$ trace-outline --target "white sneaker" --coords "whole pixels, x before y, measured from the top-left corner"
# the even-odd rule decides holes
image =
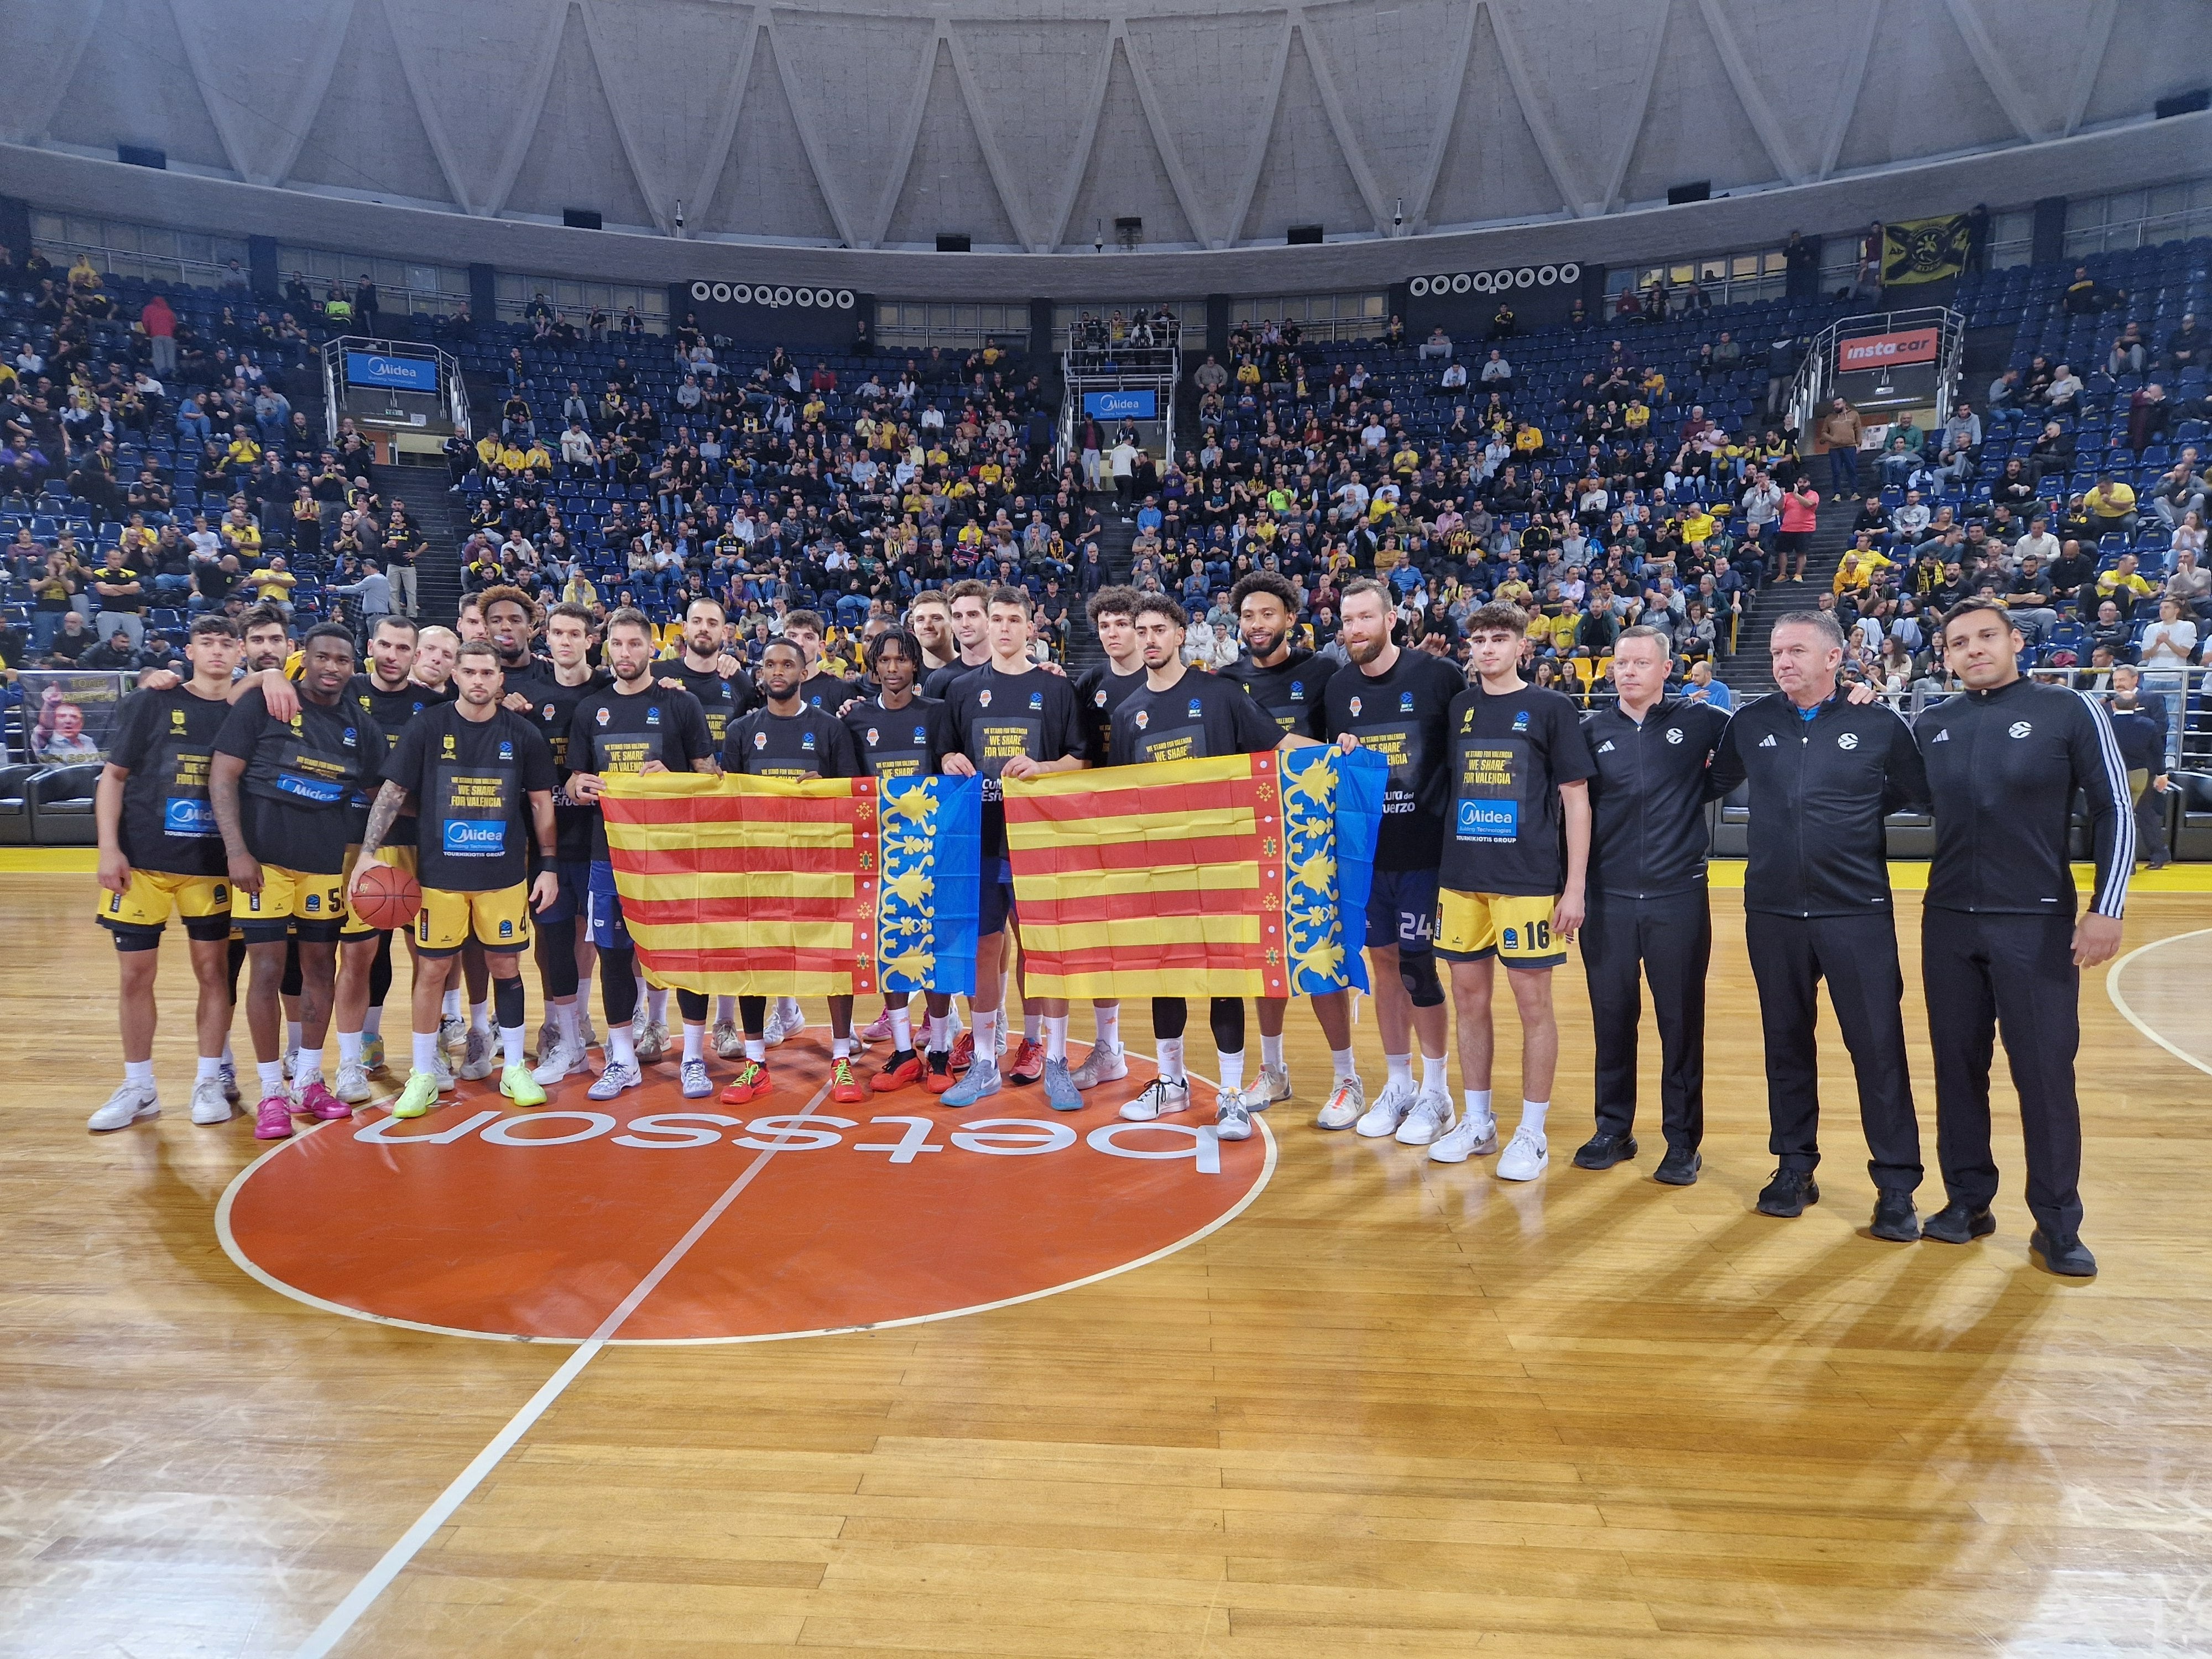
[[[580,1035],[580,1046],[586,1049],[600,1046],[601,1039],[587,1013],[582,1019]]]
[[[1355,1075],[1336,1080],[1315,1120],[1316,1127],[1324,1130],[1337,1131],[1352,1127],[1365,1109],[1364,1082]]]
[[[465,1054],[469,1029],[468,1021],[459,1016],[441,1017],[439,1031],[439,1048],[441,1057],[449,1056],[459,1057]],[[288,1054],[287,1075],[289,1072]]]
[[[1238,1141],[1249,1139],[1252,1133],[1252,1115],[1237,1096],[1224,1091],[1218,1098],[1215,1127],[1216,1134],[1220,1140]]]
[[[372,1097],[373,1092],[367,1080],[364,1068],[358,1063],[340,1065],[332,1091],[341,1102],[356,1105],[367,1103]]]
[[[1548,1167],[1548,1152],[1546,1137],[1540,1132],[1523,1126],[1516,1133],[1498,1161],[1497,1174],[1501,1180],[1521,1182],[1533,1181],[1541,1176]]]
[[[538,1032],[536,1043],[532,1052],[541,1062],[550,1054],[559,1038],[559,1028],[556,1021],[549,1014]]]
[[[1104,1082],[1124,1079],[1129,1073],[1122,1045],[1117,1043],[1095,1043],[1083,1061],[1071,1071],[1071,1079],[1078,1091],[1087,1091]]]
[[[457,1085],[457,1079],[442,1047],[438,1052],[434,1073],[439,1093],[451,1092]]]
[[[240,1101],[242,1094],[238,1084],[234,1062],[226,1061],[221,1065],[220,1076],[221,1088],[226,1100],[234,1105]]]
[[[489,1076],[496,1067],[494,1034],[484,1029],[471,1027],[466,1032],[463,1060],[457,1075],[463,1080],[477,1080]]]
[[[161,1110],[155,1087],[126,1083],[120,1086],[103,1106],[91,1114],[87,1122],[89,1131],[103,1133],[122,1129],[133,1122],[159,1116]]]
[[[713,1043],[718,1056],[726,1060],[741,1059],[744,1053],[744,1036],[734,1020],[718,1020],[714,1024],[711,1034]]]
[[[1188,1109],[1190,1095],[1188,1081],[1176,1082],[1157,1077],[1138,1097],[1127,1103],[1120,1109],[1119,1116],[1126,1121],[1147,1121]]]
[[[1248,1112],[1263,1112],[1273,1104],[1291,1098],[1292,1091],[1285,1066],[1267,1066],[1263,1065],[1257,1079],[1239,1092],[1239,1102]]]
[[[1366,1139],[1393,1136],[1416,1101],[1417,1091],[1410,1079],[1391,1079],[1382,1094],[1354,1126],[1357,1133]]]
[[[1428,1146],[1440,1139],[1455,1123],[1456,1115],[1448,1097],[1440,1094],[1425,1093],[1419,1095],[1395,1133],[1397,1143],[1407,1146]]]
[[[787,1030],[785,1026],[782,999],[771,999],[765,1019],[763,1035],[766,1047],[778,1046],[795,1032]]]
[[[1430,1146],[1429,1160],[1441,1164],[1460,1164],[1474,1156],[1488,1156],[1497,1152],[1498,1145],[1495,1116],[1487,1115],[1483,1118],[1465,1117]]]
[[[191,1106],[191,1121],[197,1125],[214,1125],[228,1121],[234,1115],[233,1106],[224,1092],[220,1075],[199,1079],[195,1083]]]
[[[550,1047],[541,1049],[541,1061],[532,1072],[532,1079],[542,1086],[556,1083],[584,1066],[586,1057],[583,1048],[578,1044],[571,1044],[556,1034]]]
[[[602,1101],[614,1098],[624,1090],[641,1086],[641,1076],[637,1066],[611,1060],[586,1092],[589,1098]]]
[[[669,1054],[669,1031],[665,1023],[649,1022],[646,1025],[641,1035],[634,1037],[634,1052],[640,1065],[659,1060]]]
[[[288,1092],[295,1095],[297,1091],[295,1073],[298,1057],[301,1051],[298,1044],[288,1042],[282,1057],[282,1074],[287,1082]]]
[[[805,1016],[799,1000],[794,997],[786,997],[780,1000],[785,1030],[787,1037],[795,1037],[803,1033],[806,1026]]]

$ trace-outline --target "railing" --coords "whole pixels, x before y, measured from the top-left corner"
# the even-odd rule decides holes
[[[1085,399],[1090,393],[1151,392],[1155,401],[1153,416],[1136,417],[1140,433],[1157,427],[1162,458],[1175,454],[1175,419],[1176,392],[1182,377],[1182,356],[1179,343],[1163,347],[1135,348],[1126,352],[1102,351],[1087,346],[1064,352],[1060,363],[1064,389],[1057,460],[1063,467],[1074,453],[1075,436],[1080,422],[1086,417]],[[1110,430],[1121,416],[1111,410],[1092,416]]]
[[[441,348],[422,343],[343,335],[326,342],[321,349],[326,440],[335,446],[343,418],[395,428],[428,427],[434,415],[463,437],[473,436],[465,385],[459,360]],[[387,407],[372,414],[352,406],[363,393],[384,392],[390,400]]]
[[[2139,690],[2158,699],[2166,722],[2168,762],[2179,769],[2196,771],[2212,770],[2212,669],[2198,666],[2178,668],[2153,666],[2140,670]],[[2103,700],[2112,695],[2111,670],[2035,667],[2026,672],[2035,681],[2080,689]],[[1887,694],[1887,700],[1910,720],[1917,720],[1922,712],[1962,693],[1956,690],[1928,685],[1923,682],[1905,691]]]
[[[1942,306],[1854,314],[1832,322],[1815,337],[1793,381],[1787,410],[1791,427],[1802,436],[1819,408],[1833,394],[1838,344],[1844,339],[1928,328],[1938,330],[1939,347],[1935,367],[1934,403],[1937,426],[1948,419],[1952,393],[1963,358],[1966,316],[1961,313]]]

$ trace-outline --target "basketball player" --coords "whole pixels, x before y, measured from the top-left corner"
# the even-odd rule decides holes
[[[1230,678],[1190,671],[1182,659],[1188,617],[1179,603],[1161,594],[1146,594],[1134,603],[1133,628],[1141,652],[1146,683],[1124,697],[1115,713],[1108,752],[1114,764],[1138,764],[1262,752],[1316,740],[1285,732]],[[1182,1048],[1188,1006],[1182,997],[1154,997],[1152,1012],[1158,1058],[1158,1074],[1142,1093],[1120,1109],[1121,1118],[1139,1122],[1188,1109],[1191,1102]],[[1241,997],[1212,997],[1209,1014],[1218,1059],[1214,1122],[1220,1139],[1244,1139],[1251,1134],[1250,1112],[1243,1098],[1244,1005]]]
[[[1074,684],[1079,709],[1088,726],[1091,754],[1101,765],[1117,764],[1110,750],[1114,716],[1122,702],[1146,684],[1145,653],[1134,626],[1138,592],[1123,585],[1101,588],[1087,601],[1086,612],[1105,654],[1105,660],[1086,670]],[[1094,1000],[1095,1036],[1091,1050],[1071,1074],[1079,1091],[1086,1091],[1103,1082],[1127,1078],[1127,1067],[1119,1034],[1120,1001]]]
[[[951,684],[967,674],[987,665],[992,660],[987,608],[989,587],[979,580],[965,579],[945,586],[941,591],[948,611],[951,634],[957,653],[954,659],[933,671],[922,684],[921,694],[934,700],[948,701]]]
[[[1338,665],[1291,643],[1298,611],[1297,591],[1273,572],[1256,572],[1240,580],[1231,592],[1244,653],[1224,672],[1267,712],[1283,732],[1317,739],[1322,737],[1325,687]],[[1340,991],[1312,995],[1310,1005],[1332,1053],[1333,1084],[1323,1112],[1352,1122],[1365,1110],[1365,1098],[1352,1048],[1348,994]],[[1263,1061],[1258,1079],[1242,1097],[1248,1111],[1259,1111],[1292,1095],[1283,1046],[1287,999],[1256,999]]]
[[[459,603],[457,616],[458,644],[487,638],[489,631],[483,613],[482,595],[478,593],[465,594]]]
[[[861,765],[882,785],[937,775],[951,746],[949,718],[944,703],[919,696],[915,689],[921,670],[923,647],[913,634],[896,628],[879,634],[871,644],[866,669],[878,689],[873,695],[848,706],[842,716]],[[869,1080],[872,1091],[886,1093],[919,1081],[933,1092],[942,1093],[953,1081],[949,1067],[949,994],[929,992],[925,994],[927,1062],[913,1041],[909,998],[895,994],[887,999],[882,1022],[894,1051]]]
[[[948,1107],[963,1107],[1000,1091],[1002,1083],[996,1048],[1008,927],[1017,921],[1000,782],[1084,768],[1087,738],[1069,682],[1037,668],[1029,656],[1031,605],[1026,590],[1003,585],[990,590],[988,616],[991,662],[958,679],[949,699],[954,750],[945,757],[944,771],[953,775],[980,775],[985,778],[973,1062],[960,1083],[940,1097]],[[1042,1073],[1050,1103],[1080,1103],[1066,1061],[1066,1002],[1039,999],[1036,1012],[1044,1039]],[[1008,1074],[1015,1081],[1035,1080],[1025,1066],[1036,1042],[1026,1034]]]
[[[111,1131],[161,1114],[151,1058],[156,1018],[154,988],[161,939],[173,909],[184,923],[197,990],[198,1062],[190,1110],[195,1124],[221,1124],[233,1115],[221,1070],[231,1016],[226,981],[231,894],[222,841],[208,795],[214,739],[229,715],[233,678],[243,647],[236,623],[219,613],[196,618],[185,647],[192,678],[174,690],[143,691],[124,699],[95,796],[100,899],[96,917],[112,936],[120,976],[118,1010],[125,1070],[124,1083],[88,1122],[94,1132]]]
[[[1998,1174],[1991,1151],[1989,1087],[1994,1038],[2001,1031],[2022,1115],[2033,1250],[2056,1275],[2094,1277],[2098,1264],[2079,1237],[2083,1209],[2077,1188],[2082,1139],[2074,1068],[2079,1042],[2079,970],[2109,960],[2119,947],[2136,830],[2123,759],[2107,715],[2093,700],[2062,687],[2030,683],[2018,671],[2023,638],[2003,603],[1970,599],[1946,615],[1938,642],[1967,692],[1927,710],[1913,733],[1926,767],[1937,840],[1923,909],[1923,971],[1937,1087],[1938,1150],[1948,1201],[1923,1224],[1923,1237],[1958,1245],[1991,1233]],[[2070,808],[2077,790],[2086,800],[2097,872],[2089,910],[2078,920],[2068,849]]]
[[[343,697],[356,665],[352,636],[344,627],[325,623],[305,636],[298,712],[288,721],[273,719],[258,689],[240,696],[216,737],[209,785],[211,802],[224,840],[235,912],[240,912],[252,969],[247,1006],[262,1088],[255,1137],[278,1140],[292,1134],[293,1103],[285,1091],[278,996],[288,934],[296,933],[302,977],[302,1041],[295,1071],[300,1114],[328,1121],[351,1114],[321,1080],[322,1044],[333,1007],[337,944],[345,915],[343,871],[353,838],[353,799],[383,764],[384,738]]]
[[[687,692],[660,688],[653,678],[656,646],[651,624],[641,611],[624,606],[609,616],[604,650],[612,684],[578,702],[568,736],[566,757],[572,769],[568,787],[571,799],[592,809],[588,925],[599,953],[603,1007],[609,1019],[606,1063],[588,1092],[592,1099],[610,1099],[642,1082],[629,1025],[637,1005],[635,948],[623,921],[599,799],[604,775],[684,769],[711,774],[717,770],[699,702]],[[689,1044],[692,1024],[703,1044],[707,1005],[703,994],[679,994]],[[687,1098],[711,1093],[702,1048],[696,1063],[687,1055],[683,1082]]]
[[[922,654],[922,677],[956,660],[959,650],[952,635],[948,600],[939,590],[929,590],[916,595],[907,608],[906,624],[920,643]]]
[[[413,930],[417,955],[413,994],[413,1071],[392,1114],[407,1119],[424,1115],[441,1093],[438,1035],[444,986],[464,941],[472,937],[485,948],[504,1060],[499,1091],[522,1107],[542,1105],[547,1097],[524,1060],[525,997],[518,952],[530,943],[530,910],[548,908],[558,896],[551,751],[531,721],[500,706],[505,684],[497,647],[486,640],[464,642],[456,656],[456,701],[427,710],[406,725],[380,770],[383,781],[362,838],[362,857],[349,891],[357,893],[373,860],[405,807],[412,804],[428,830],[417,849],[422,903]],[[532,841],[540,864],[534,883],[525,888]]]
[[[759,678],[765,705],[731,723],[720,758],[724,773],[796,781],[859,776],[862,771],[851,734],[840,717],[802,699],[806,666],[802,651],[787,638],[770,642],[763,654]],[[769,1094],[773,1086],[766,1060],[766,997],[742,996],[738,1000],[744,1057],[736,1079],[721,1091],[724,1103],[742,1103]],[[865,1101],[867,1092],[852,1071],[852,995],[828,997],[832,1033],[831,1099],[848,1103]]]
[[[1490,604],[1472,613],[1467,626],[1477,679],[1454,700],[1449,713],[1452,810],[1442,858],[1435,951],[1451,965],[1466,1112],[1455,1126],[1449,1100],[1419,1099],[1396,1132],[1401,1144],[1430,1145],[1431,1162],[1456,1164],[1497,1149],[1497,1127],[1492,1104],[1493,962],[1504,963],[1522,1025],[1522,1119],[1496,1170],[1503,1181],[1533,1181],[1549,1166],[1546,1123],[1559,1048],[1550,977],[1583,922],[1589,833],[1588,780],[1595,769],[1575,705],[1561,693],[1527,684],[1518,672],[1527,615],[1513,604]]]
[[[802,653],[805,672],[799,689],[802,702],[834,715],[857,695],[857,687],[823,669],[822,641],[824,630],[822,617],[811,610],[793,610],[786,615],[783,638],[795,645]]]
[[[1352,1127],[1369,1138],[1395,1134],[1419,1096],[1438,1109],[1424,1115],[1442,1125],[1453,1120],[1446,1074],[1449,1016],[1432,949],[1437,898],[1437,878],[1452,792],[1449,706],[1467,684],[1458,668],[1440,658],[1401,648],[1392,638],[1394,608],[1386,586],[1362,577],[1346,585],[1340,610],[1340,638],[1350,663],[1330,677],[1323,691],[1322,735],[1348,751],[1358,745],[1375,749],[1389,764],[1365,927],[1378,1025],[1389,1071],[1384,1089],[1364,1115],[1348,1115],[1354,1096],[1334,1091],[1316,1120],[1322,1129]],[[1413,1078],[1410,1053],[1418,1035],[1424,1071],[1418,1090]],[[1336,1058],[1340,1078],[1347,1061]]]

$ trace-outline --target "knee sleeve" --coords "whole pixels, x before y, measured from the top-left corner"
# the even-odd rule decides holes
[[[1433,954],[1425,949],[1417,954],[1407,951],[1401,945],[1400,951],[1400,976],[1414,1007],[1430,1007],[1442,1005],[1445,1000],[1445,994],[1438,975]]]
[[[576,994],[580,983],[574,933],[566,928],[541,928],[537,931],[533,950],[544,992],[549,1000],[564,1000]]]
[[[764,1031],[768,1000],[765,997],[740,995],[738,999],[740,1027],[744,1033],[751,1036],[760,1036]]]
[[[500,1028],[510,1030],[521,1027],[526,1017],[526,1000],[523,981],[519,975],[512,978],[495,980],[492,986],[496,1023]]]
[[[241,938],[228,940],[227,971],[230,1003],[234,1008],[238,1001],[238,989],[240,975],[247,958],[247,945]]]
[[[380,934],[377,950],[370,969],[368,981],[369,1006],[383,1007],[393,980],[392,958],[392,933],[388,931]]]
[[[1244,1050],[1246,1041],[1245,1005],[1243,999],[1217,998],[1211,999],[1209,1012],[1210,1025],[1217,1052],[1226,1054],[1240,1054]]]
[[[679,988],[675,992],[682,1022],[690,1024],[702,1024],[707,1022],[708,1012],[708,999],[707,994]]]
[[[599,954],[604,1010],[611,1024],[627,1025],[635,1012],[637,999],[634,949],[602,946]]]
[[[1174,1041],[1184,1036],[1188,1018],[1188,1003],[1184,998],[1156,998],[1152,1000],[1152,1028],[1155,1039]]]
[[[295,998],[303,994],[303,988],[298,939],[296,934],[287,940],[285,961],[280,990],[281,995]]]

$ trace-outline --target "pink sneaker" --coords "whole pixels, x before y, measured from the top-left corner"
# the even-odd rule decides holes
[[[871,1024],[856,1034],[859,1042],[872,1044],[889,1041],[894,1036],[890,1012],[887,1009]]]
[[[286,1095],[281,1093],[264,1097],[258,1109],[255,1139],[273,1140],[289,1138],[293,1134],[292,1103]]]
[[[316,1079],[303,1090],[294,1109],[298,1115],[310,1116],[320,1121],[333,1121],[351,1117],[352,1108],[337,1098],[320,1079]]]

